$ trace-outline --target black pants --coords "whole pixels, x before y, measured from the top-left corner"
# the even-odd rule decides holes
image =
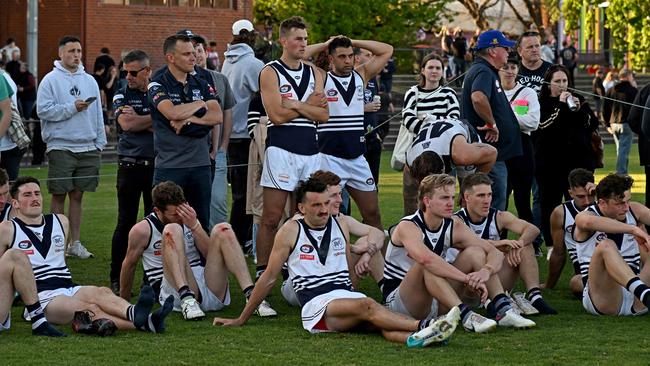
[[[519,218],[533,224],[533,218],[530,199],[531,193],[531,189],[534,176],[534,155],[532,143],[530,136],[522,133],[521,136],[523,155],[511,159],[506,162],[508,173],[508,192],[506,202],[506,208],[509,201],[509,196],[511,192],[514,194],[514,202]]]
[[[152,202],[151,193],[154,169],[153,163],[147,166],[134,163],[119,162],[117,175],[118,215],[117,224],[112,239],[111,262],[111,269],[110,276],[111,282],[115,281],[119,281],[122,263],[125,257],[128,245],[128,234],[132,227],[136,224],[141,195],[143,202],[145,215],[151,212],[152,208]]]
[[[25,151],[17,147],[15,147],[12,149],[0,152],[0,168],[5,169],[8,175],[10,181],[14,181],[18,177],[20,165],[21,160]]]
[[[247,240],[251,239],[252,219],[252,215],[246,215],[246,191],[247,187],[248,157],[250,143],[250,139],[230,139],[228,147],[228,165],[243,165],[234,167],[228,169],[229,180],[231,184],[232,201],[230,223],[239,242],[243,246]]]
[[[645,203],[646,207],[649,207],[650,201],[650,179],[648,178],[650,175],[650,165],[646,165],[644,166],[644,170],[646,177],[645,196]]]
[[[364,155],[369,165],[370,170],[376,185],[378,188],[379,182],[379,174],[381,157],[382,147],[380,140],[375,140],[366,143],[367,150]]]
[[[33,155],[31,163],[33,165],[41,165],[44,160],[46,148],[46,144],[44,142],[42,138],[41,131],[41,124],[36,122],[33,126],[32,135],[32,153]]]
[[[558,166],[551,171],[546,169],[542,170],[541,169],[536,172],[536,177],[539,189],[540,198],[542,231],[544,237],[545,243],[547,247],[553,247],[553,242],[550,227],[550,217],[554,208],[558,206],[562,201],[570,198],[568,192],[569,185],[568,178],[569,172],[575,167],[564,167]]]

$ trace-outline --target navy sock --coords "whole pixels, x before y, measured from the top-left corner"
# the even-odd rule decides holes
[[[197,297],[195,295],[189,287],[188,285],[183,285],[183,286],[179,288],[178,293],[181,301],[188,297],[193,297],[193,298]]]
[[[141,328],[147,322],[149,314],[153,306],[154,300],[154,296],[153,287],[146,285],[141,288],[140,294],[138,300],[134,306],[130,306],[127,310],[127,319],[129,319],[129,315],[131,316],[130,320],[131,320],[136,328]]]
[[[265,265],[258,265],[256,268],[256,281],[261,277],[262,273],[266,270],[267,266]]]
[[[639,279],[639,277],[634,277],[627,283],[626,288],[636,296],[646,307],[650,308],[650,288]]]
[[[385,281],[383,278],[381,280],[377,282],[377,284],[379,288],[380,291],[383,292],[383,288]]]
[[[459,305],[458,306],[461,312],[461,322],[465,322],[465,321],[470,314],[471,313],[471,309],[466,304],[462,303]]]
[[[246,298],[247,299],[249,299],[251,295],[254,288],[254,285],[250,285],[252,286],[249,286],[245,289],[242,291]]]
[[[542,294],[540,289],[537,287],[533,287],[535,288],[532,288],[527,291],[526,298],[532,303],[541,298],[542,298]]]
[[[505,313],[505,312],[511,309],[511,305],[507,296],[503,293],[501,293],[493,298],[492,303],[493,301],[494,305],[497,316],[502,317]]]
[[[42,324],[47,322],[42,308],[40,302],[37,301],[36,303],[29,305],[25,305],[28,312],[33,330],[37,328]]]

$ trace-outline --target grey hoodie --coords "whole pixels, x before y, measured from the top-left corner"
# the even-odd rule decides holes
[[[233,129],[231,134],[231,138],[250,138],[247,129],[247,119],[249,104],[253,94],[259,90],[259,75],[264,65],[259,59],[255,58],[253,49],[246,44],[240,43],[239,44],[231,45],[224,54],[225,58],[223,66],[221,71],[227,78],[235,96],[236,104],[233,109]]]
[[[99,88],[93,77],[85,72],[81,64],[74,74],[65,69],[57,59],[52,71],[45,76],[39,86],[37,94],[37,112],[42,124],[42,137],[47,146],[47,151],[56,150],[67,150],[73,152],[83,152],[103,149],[107,142],[104,128]],[[75,100],[84,100],[90,97],[98,98],[85,110],[80,112],[75,107]]]

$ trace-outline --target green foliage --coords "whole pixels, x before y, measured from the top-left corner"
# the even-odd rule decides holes
[[[444,7],[450,0],[389,0],[385,1],[369,0],[296,0],[292,1],[276,0],[256,0],[254,6],[254,13],[255,21],[277,29],[282,20],[294,15],[299,15],[304,17],[309,27],[308,31],[310,42],[320,42],[326,40],[331,36],[342,34],[355,38],[372,39],[398,45],[404,45],[409,44],[415,40],[415,33],[421,27],[428,30],[446,18]]]
[[[551,24],[553,24],[557,23],[560,17],[561,12],[560,11],[559,0],[544,0],[544,5],[548,12],[550,25]]]
[[[580,26],[580,18],[583,0],[565,0],[562,5],[561,11],[565,22],[565,27],[567,31],[571,31],[578,30]]]

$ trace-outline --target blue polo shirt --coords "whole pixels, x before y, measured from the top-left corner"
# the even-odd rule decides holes
[[[180,134],[176,134],[169,121],[163,114],[158,111],[158,105],[165,100],[169,100],[175,105],[192,102],[198,100],[216,100],[216,93],[211,85],[197,77],[188,73],[186,84],[180,83],[168,69],[153,78],[148,88],[148,94],[151,105],[151,111],[154,133],[154,146],[157,154],[155,162],[156,168],[190,168],[210,165],[208,134],[212,127],[192,124],[183,128]],[[207,112],[203,109],[194,114],[200,118]]]
[[[466,76],[462,87],[461,110],[461,119],[468,121],[473,127],[480,127],[485,125],[485,121],[481,119],[474,109],[471,98],[471,94],[475,91],[483,92],[488,98],[496,124],[499,130],[499,140],[495,143],[490,143],[498,150],[497,161],[504,161],[522,155],[522,150],[520,132],[519,126],[516,117],[500,84],[498,70],[482,58],[477,56]],[[481,138],[485,141],[485,131],[478,131]]]
[[[153,133],[148,130],[133,132],[124,131],[118,122],[117,126],[118,138],[118,143],[117,147],[118,155],[122,156],[142,158],[153,159],[155,155],[154,152]],[[149,102],[148,93],[135,89],[131,89],[126,86],[116,93],[113,98],[113,105],[115,109],[115,117],[117,121],[125,106],[131,106],[137,115],[149,115],[151,112]]]

